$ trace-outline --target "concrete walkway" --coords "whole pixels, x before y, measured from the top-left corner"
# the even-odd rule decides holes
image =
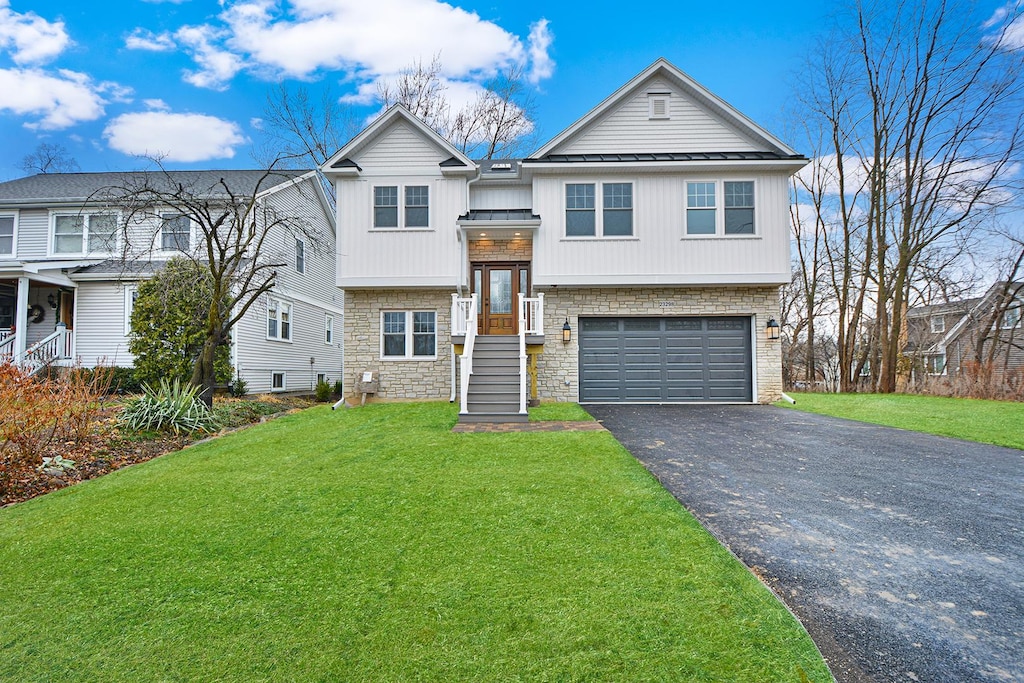
[[[765,406],[608,406],[586,406],[677,498],[781,596],[806,626],[840,682],[881,681],[1024,681],[1024,451],[988,446]]]

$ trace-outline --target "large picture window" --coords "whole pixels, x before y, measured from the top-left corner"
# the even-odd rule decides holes
[[[432,311],[384,311],[382,315],[381,338],[381,352],[383,358],[408,359],[432,359],[436,357],[436,313]]]

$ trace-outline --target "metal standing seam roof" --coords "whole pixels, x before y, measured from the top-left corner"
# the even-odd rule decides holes
[[[460,216],[457,221],[540,221],[542,217],[533,213],[532,209],[487,209],[485,210],[471,210],[467,213]]]
[[[0,202],[64,202],[85,201],[113,193],[146,177],[158,179],[157,189],[172,189],[170,183],[178,183],[195,189],[196,193],[210,192],[210,197],[223,194],[217,190],[221,180],[234,192],[241,195],[265,190],[308,173],[308,170],[281,169],[272,171],[268,176],[266,170],[214,170],[192,171],[135,171],[117,172],[40,174],[0,183]]]
[[[597,162],[674,162],[697,161],[808,161],[803,155],[787,155],[775,152],[763,151],[742,151],[738,152],[677,152],[561,154],[551,154],[536,158],[523,159],[523,163],[564,163]]]

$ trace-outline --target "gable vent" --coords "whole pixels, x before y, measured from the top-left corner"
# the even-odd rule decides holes
[[[669,93],[652,93],[648,95],[649,115],[649,119],[670,119],[669,102]]]

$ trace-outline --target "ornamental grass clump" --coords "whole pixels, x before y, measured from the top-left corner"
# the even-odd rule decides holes
[[[200,431],[211,431],[216,425],[216,421],[210,410],[198,397],[200,387],[185,384],[176,379],[170,382],[162,378],[156,391],[148,385],[143,385],[144,394],[128,402],[120,416],[121,423],[129,429],[136,431],[172,431],[176,434]]]

